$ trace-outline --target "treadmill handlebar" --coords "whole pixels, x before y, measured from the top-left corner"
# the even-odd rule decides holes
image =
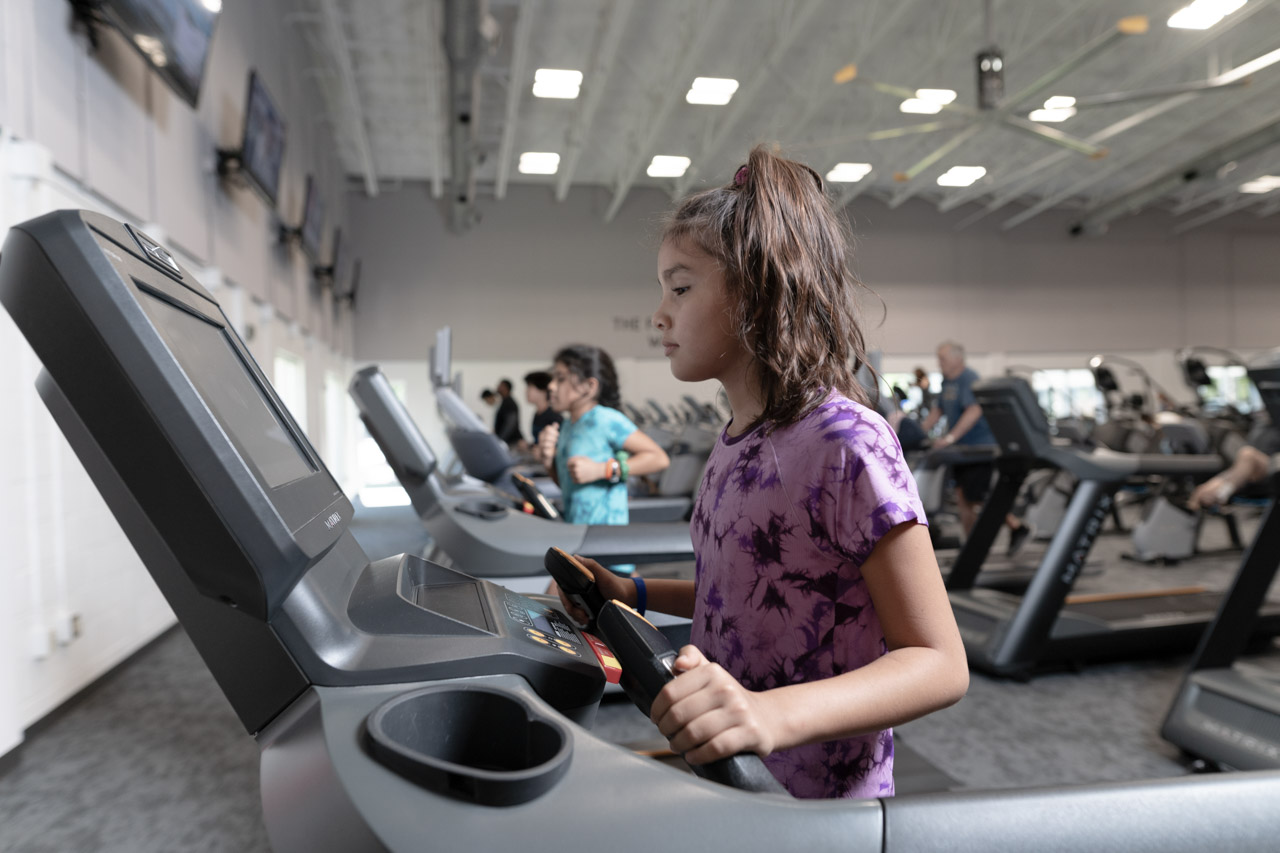
[[[1065,448],[1054,448],[1054,455],[1060,454],[1076,464],[1061,464],[1063,468],[1077,475],[1091,479],[1113,480],[1138,475],[1173,475],[1210,476],[1222,470],[1225,466],[1224,460],[1216,454],[1175,454],[1127,453],[1099,447],[1088,451]]]
[[[695,559],[688,523],[633,523],[624,526],[590,525],[582,542],[574,550],[605,565],[622,563],[683,561]]]

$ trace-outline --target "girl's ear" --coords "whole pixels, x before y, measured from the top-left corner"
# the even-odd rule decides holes
[[[601,387],[599,380],[593,377],[594,378],[587,379],[584,384],[591,399],[597,399],[599,395]]]

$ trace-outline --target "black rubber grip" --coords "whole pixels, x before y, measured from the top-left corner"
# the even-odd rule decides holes
[[[556,547],[548,549],[544,557],[544,566],[560,588],[569,598],[589,613],[591,623],[588,630],[593,629],[600,613],[606,603],[595,582],[592,572],[570,554]]]
[[[648,716],[653,701],[666,683],[675,678],[671,666],[677,655],[664,635],[654,626],[630,608],[616,601],[609,601],[604,604],[596,618],[597,633],[611,649],[621,665],[622,671],[620,686],[637,707]],[[790,795],[754,753],[743,753],[706,764],[690,765],[693,772],[701,777],[746,791]]]

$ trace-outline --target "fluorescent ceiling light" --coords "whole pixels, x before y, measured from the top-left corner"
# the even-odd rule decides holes
[[[222,0],[202,0],[202,5],[210,12],[216,14],[220,12],[222,7]]]
[[[647,169],[647,174],[651,177],[679,177],[684,174],[691,162],[690,158],[682,156],[664,155],[655,155]]]
[[[916,89],[916,98],[941,105],[949,104],[955,100],[957,94],[954,90],[946,89]]]
[[[955,166],[937,178],[937,184],[941,186],[956,187],[967,187],[985,175],[987,170],[980,166]]]
[[[1167,25],[1172,28],[1199,29],[1208,29],[1217,23],[1224,17],[1236,11],[1244,5],[1247,0],[1196,0],[1175,13],[1167,20]]]
[[[1061,122],[1066,120],[1075,115],[1077,111],[1074,107],[1069,107],[1065,108],[1047,108],[1034,110],[1029,113],[1028,117],[1031,121],[1040,122]]]
[[[1240,186],[1240,192],[1247,193],[1267,193],[1280,188],[1280,176],[1272,175],[1267,175],[1245,183]]]
[[[872,170],[872,165],[867,163],[839,162],[826,174],[826,180],[833,182],[858,182]]]
[[[686,102],[693,104],[726,105],[739,87],[739,83],[736,79],[724,78],[696,77],[686,95]]]
[[[900,105],[900,111],[904,113],[921,114],[935,114],[941,111],[942,104],[920,98],[911,98],[903,101]]]
[[[1044,102],[1044,108],[1050,110],[1067,109],[1075,106],[1076,98],[1071,96],[1052,96]]]
[[[578,97],[583,76],[580,71],[567,69],[544,69],[536,69],[534,76],[533,95],[541,98],[574,99]]]
[[[525,152],[520,155],[518,171],[524,174],[555,174],[558,169],[560,154],[552,152]]]

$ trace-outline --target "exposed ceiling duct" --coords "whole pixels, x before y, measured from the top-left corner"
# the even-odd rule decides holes
[[[488,14],[486,0],[445,0],[445,45],[448,62],[448,85],[451,192],[451,223],[454,231],[464,231],[477,221],[475,167],[483,155],[475,139],[475,120],[480,107],[478,73],[488,42],[496,37],[495,23]]]

